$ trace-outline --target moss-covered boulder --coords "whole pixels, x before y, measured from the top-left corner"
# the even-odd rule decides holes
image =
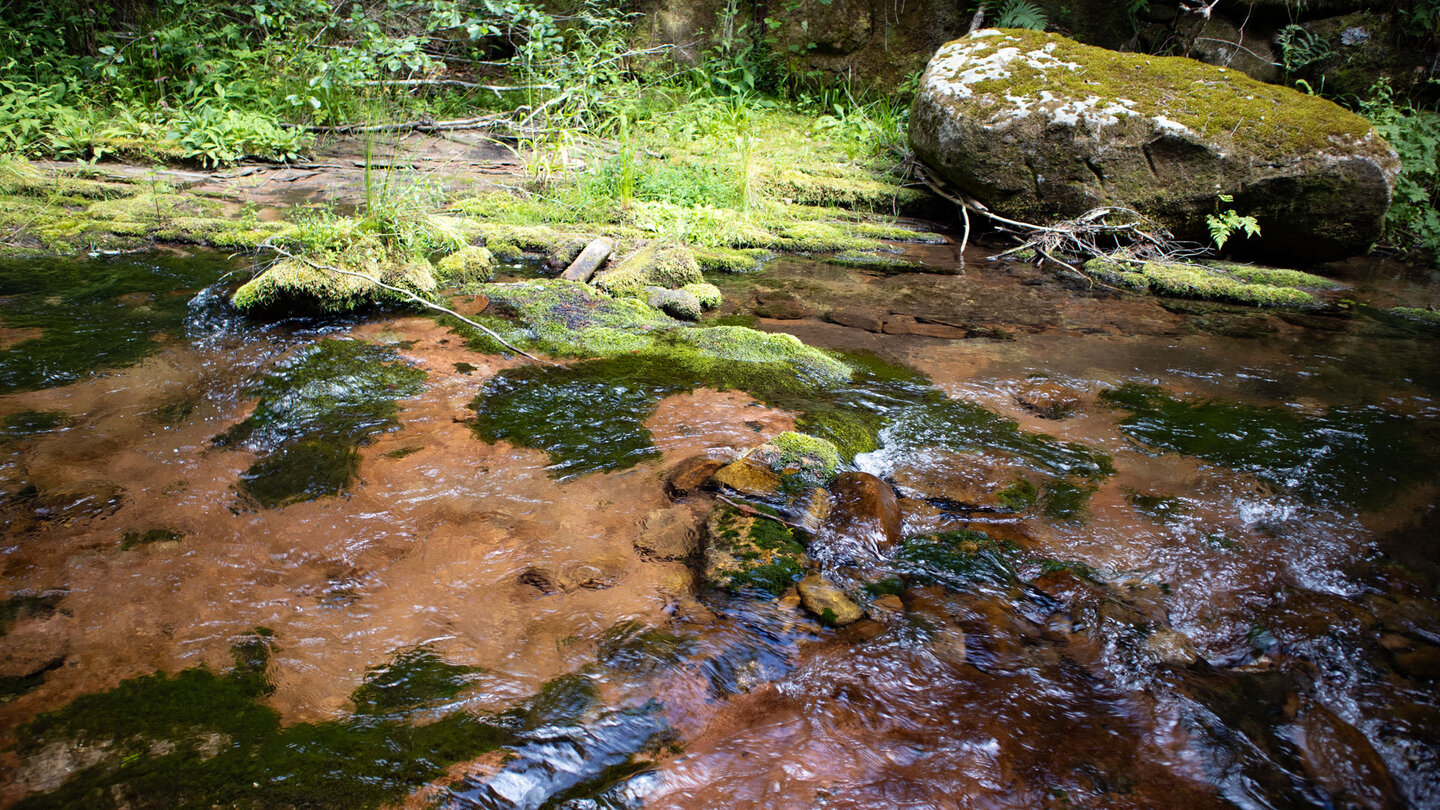
[[[704,279],[694,256],[687,247],[653,242],[621,260],[610,269],[605,270],[595,277],[593,284],[614,295],[644,296],[646,287],[653,286],[669,289],[677,289],[689,284],[703,283]]]
[[[1100,205],[1124,205],[1156,219],[1184,238],[1206,239],[1205,215],[1216,213],[1219,193],[1234,196],[1228,207],[1258,219],[1263,233],[1257,248],[1302,259],[1347,255],[1364,251],[1378,238],[1399,164],[1396,155],[1364,119],[1324,99],[1254,80],[1238,72],[1182,58],[1112,52],[1043,32],[990,29],[945,44],[929,62],[913,106],[910,138],[917,153],[951,182],[1004,215],[1033,222],[1074,216]]]
[[[374,278],[422,297],[432,294],[438,287],[432,266],[428,262],[410,261],[399,263],[387,259],[379,252],[351,252],[343,257],[323,256],[314,261],[286,258],[276,263],[236,290],[231,301],[240,310],[266,310],[280,307],[333,312],[347,311],[382,300],[404,300],[404,296],[389,291],[360,276],[336,272],[331,267]]]
[[[730,506],[721,504],[715,507],[707,520],[704,562],[704,578],[708,586],[733,592],[752,590],[775,596],[782,594],[801,578],[809,564],[804,548],[795,538],[790,528],[776,520],[753,514],[745,514]]]
[[[440,259],[437,266],[441,280],[454,283],[471,283],[488,281],[494,276],[495,258],[487,248],[475,246],[466,246]]]

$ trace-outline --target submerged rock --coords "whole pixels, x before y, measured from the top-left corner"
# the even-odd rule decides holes
[[[828,581],[819,572],[812,572],[798,583],[797,587],[803,606],[828,626],[841,627],[854,623],[864,616],[864,612],[843,590]]]
[[[1081,409],[1083,395],[1075,390],[1060,384],[1046,380],[1032,380],[1016,392],[1015,397],[1017,402],[1040,417],[1048,419],[1063,419],[1073,415]]]
[[[715,483],[744,496],[764,499],[772,497],[779,492],[781,484],[780,476],[775,473],[766,462],[751,455],[747,455],[719,469],[711,478]]]
[[[696,455],[683,460],[672,469],[666,478],[666,488],[671,495],[677,497],[686,495],[705,486],[717,471],[725,466],[724,462],[702,455]]]
[[[1216,212],[1218,194],[1233,195],[1237,213],[1256,216],[1262,229],[1261,248],[1301,259],[1362,253],[1379,237],[1399,164],[1397,156],[1364,119],[1324,99],[1256,81],[1240,73],[1181,58],[1119,53],[1083,45],[1057,35],[1021,30],[985,30],[947,44],[930,60],[913,106],[910,138],[918,154],[951,182],[1005,216],[1031,221],[1075,216],[1100,205],[1124,205],[1152,217],[1185,238],[1205,237],[1204,216]]]
[[[861,472],[845,472],[838,475],[831,487],[834,498],[825,526],[826,533],[846,545],[853,543],[860,545],[858,551],[872,557],[883,557],[899,546],[902,540],[901,514],[894,490],[884,481],[873,475]]]
[[[688,507],[671,507],[654,510],[647,515],[640,533],[634,542],[635,549],[644,557],[661,560],[683,560],[691,557],[699,551],[699,528],[696,516]]]
[[[926,500],[939,506],[968,511],[1017,512],[1033,506],[1038,498],[1038,488],[1026,477],[1025,464],[1010,456],[979,453],[957,453],[936,450],[915,458],[912,462],[896,468],[891,477],[897,490],[908,497]]]

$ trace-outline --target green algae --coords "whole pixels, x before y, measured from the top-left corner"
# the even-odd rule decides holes
[[[0,350],[0,394],[71,384],[101,370],[128,367],[162,348],[162,339],[181,335],[193,294],[221,278],[234,265],[218,254],[202,253],[190,256],[150,255],[107,256],[88,259],[0,260],[0,295],[6,302],[0,313],[0,326],[20,330],[35,330],[35,337]]]
[[[586,361],[561,367],[529,367],[504,371],[494,377],[471,406],[478,412],[473,427],[479,438],[541,449],[549,453],[552,474],[563,479],[592,472],[621,470],[658,457],[644,424],[662,398],[704,387],[745,391],[767,405],[798,413],[797,426],[807,434],[833,443],[842,457],[875,449],[887,412],[901,401],[911,402],[925,390],[918,375],[881,364],[872,358],[852,358],[854,369],[846,380],[824,375],[818,385],[793,362],[765,362],[769,352],[743,353],[740,359],[705,356],[691,350],[687,343],[664,354],[637,353]],[[577,402],[585,402],[585,419],[556,418],[556,414],[570,413]],[[824,356],[826,368],[837,361]],[[710,331],[692,328],[680,334]]]
[[[123,552],[139,546],[170,542],[177,542],[185,538],[185,533],[167,528],[159,528],[142,531],[130,531],[123,534],[120,548]]]
[[[974,584],[1008,585],[1016,581],[1015,558],[1019,549],[1013,544],[994,540],[981,531],[963,530],[907,538],[902,546],[897,559],[905,576],[913,582],[920,584],[940,584],[953,589],[961,589]]]
[[[1140,265],[1097,256],[1086,262],[1082,268],[1087,275],[1106,285],[1136,292],[1146,292],[1179,298],[1227,302],[1255,306],[1294,307],[1312,305],[1317,300],[1307,289],[1328,290],[1338,288],[1338,284],[1328,279],[1299,271],[1219,262],[1196,264],[1169,262],[1146,262]]]
[[[1047,483],[1040,499],[1042,513],[1049,519],[1070,522],[1081,522],[1086,515],[1090,498],[1096,490],[1094,486],[1078,484],[1070,481],[1060,480]]]
[[[430,707],[453,698],[470,688],[480,672],[480,668],[449,663],[431,648],[423,646],[398,653],[390,663],[367,669],[361,685],[350,695],[357,715],[387,715]]]
[[[327,339],[305,348],[254,386],[249,393],[260,399],[253,414],[215,438],[215,444],[224,447],[242,446],[266,454],[242,474],[239,490],[265,509],[344,492],[358,471],[358,447],[374,435],[398,427],[396,400],[418,393],[426,373],[402,363],[394,350],[357,341]]]
[[[76,420],[64,411],[39,411],[29,410],[9,414],[0,420],[0,445],[12,444],[27,439],[59,431],[72,426]]]
[[[729,505],[719,505],[711,517],[712,541],[725,560],[707,569],[707,584],[737,594],[751,592],[777,597],[794,585],[804,574],[808,564],[804,547],[796,538],[790,527],[777,521],[744,515]]]
[[[8,633],[18,621],[32,618],[43,619],[54,615],[60,603],[68,593],[64,591],[53,591],[38,594],[28,593],[17,594],[0,602],[0,638]]]
[[[1119,425],[1129,435],[1151,447],[1201,458],[1246,472],[1309,501],[1337,502],[1372,508],[1382,506],[1407,487],[1434,478],[1434,460],[1408,419],[1377,408],[1332,409],[1310,418],[1290,410],[1214,399],[1182,399],[1170,396],[1157,387],[1130,384],[1101,393],[1100,400],[1128,412]]]
[[[222,674],[201,666],[169,675],[158,673],[128,679],[109,691],[81,696],[63,708],[39,716],[17,729],[17,751],[30,756],[53,744],[105,746],[110,753],[101,762],[70,774],[68,780],[55,790],[25,797],[17,808],[119,807],[160,808],[229,806],[263,808],[326,807],[374,808],[388,805],[444,774],[449,763],[466,760],[516,741],[513,725],[459,711],[420,725],[407,716],[358,715],[341,720],[280,726],[280,715],[263,701],[273,689],[268,672],[276,639],[262,628],[234,646],[235,668]]]
[[[1138,512],[1153,520],[1163,523],[1173,523],[1181,520],[1187,511],[1185,504],[1179,498],[1140,492],[1132,489],[1128,489],[1124,492],[1127,503]]]
[[[946,400],[903,411],[883,435],[886,448],[906,452],[927,448],[938,448],[956,452],[967,452],[1000,450],[1022,458],[1041,471],[1058,476],[1076,476],[1093,479],[1110,475],[1114,471],[1110,459],[1077,443],[1062,443],[1047,435],[1023,430],[1016,421],[989,411],[977,404],[963,401]],[[1032,490],[1027,488],[1023,499],[1034,504]]]
[[[996,493],[996,501],[1001,510],[1009,512],[1016,512],[1023,511],[1032,507],[1038,502],[1039,490],[1033,482],[1025,479],[1017,479]]]

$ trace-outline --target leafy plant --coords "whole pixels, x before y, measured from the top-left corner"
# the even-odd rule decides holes
[[[1371,87],[1370,98],[1361,104],[1361,110],[1400,157],[1401,169],[1396,179],[1392,201],[1386,220],[1388,238],[1400,247],[1419,247],[1430,252],[1440,265],[1440,183],[1440,115],[1432,110],[1422,110],[1396,99],[1388,83],[1382,81]]]
[[[1334,55],[1335,51],[1328,40],[1309,31],[1298,25],[1293,24],[1285,26],[1276,36],[1275,41],[1281,51],[1281,65],[1286,74],[1294,73],[1309,65],[1326,59]]]
[[[1036,30],[1044,30],[1049,22],[1048,17],[1044,10],[1029,0],[1004,0],[995,13],[993,26],[1001,28],[1022,28]],[[986,0],[982,5],[988,12],[992,11],[993,0]]]
[[[1207,215],[1206,220],[1211,237],[1218,250],[1222,249],[1231,236],[1243,232],[1246,238],[1260,235],[1260,229],[1257,219],[1251,215],[1241,215],[1232,209],[1228,208],[1213,215]],[[1233,203],[1233,196],[1221,193],[1218,197],[1218,203]]]

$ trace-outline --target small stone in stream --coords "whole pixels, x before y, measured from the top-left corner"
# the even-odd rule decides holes
[[[1017,402],[1040,417],[1048,419],[1063,419],[1073,415],[1081,409],[1082,399],[1079,392],[1054,382],[1039,380],[1028,383],[1014,395]]]
[[[853,308],[842,308],[830,312],[827,316],[828,321],[847,327],[860,329],[874,333],[880,333],[883,327],[884,319],[887,313],[882,310],[872,310]]]
[[[73,620],[68,616],[56,613],[46,618],[21,622],[0,638],[0,679],[32,678],[61,665],[69,653]]]
[[[781,484],[781,479],[766,463],[747,455],[724,466],[713,474],[712,481],[745,496],[761,498],[767,498],[777,494]]]
[[[828,491],[820,487],[812,487],[806,494],[798,521],[800,526],[813,535],[821,529],[831,510],[832,499]]]
[[[901,514],[894,490],[884,481],[873,475],[861,472],[843,472],[837,476],[831,486],[833,500],[825,528],[835,536],[858,541],[870,556],[884,556],[902,543]]]
[[[1144,642],[1145,649],[1163,664],[1179,667],[1187,667],[1197,662],[1199,656],[1189,638],[1180,632],[1166,628],[1160,628],[1151,633]]]
[[[803,547],[797,541],[787,526],[769,518],[745,514],[727,504],[718,504],[711,512],[706,524],[706,543],[704,557],[704,576],[707,586],[738,593],[753,589],[776,597],[788,591],[810,563]]]
[[[682,560],[692,557],[699,551],[698,522],[693,512],[684,506],[653,510],[646,517],[640,534],[633,544],[642,557],[659,560]]]
[[[686,495],[705,486],[716,472],[725,466],[724,462],[701,455],[696,455],[683,460],[671,470],[666,479],[666,488],[671,495],[677,497]]]
[[[818,572],[811,572],[797,586],[801,601],[805,608],[819,618],[822,624],[833,627],[841,627],[854,623],[863,617],[863,612],[859,606],[838,587],[828,582]]]

